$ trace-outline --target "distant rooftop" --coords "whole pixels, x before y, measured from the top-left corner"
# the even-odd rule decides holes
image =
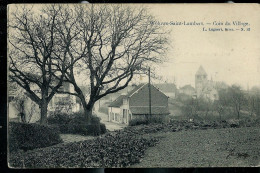
[[[171,93],[169,92],[176,92],[177,89],[175,84],[173,83],[161,83],[157,84],[153,84],[154,86],[160,90],[160,91],[164,92],[168,93],[167,92]]]
[[[180,88],[182,90],[194,90],[195,92],[195,88],[190,85],[186,85]]]

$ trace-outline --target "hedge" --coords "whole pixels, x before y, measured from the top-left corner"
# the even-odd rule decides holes
[[[160,124],[164,122],[165,118],[165,116],[157,115],[158,116],[153,116],[145,118],[144,117],[140,118],[135,118],[129,121],[129,126],[135,126],[140,125],[144,124],[142,125],[155,124]]]
[[[50,124],[59,127],[61,133],[68,134],[68,133],[73,134],[88,135],[97,136],[105,133],[106,132],[106,128],[104,124],[102,123],[100,123],[100,118],[94,115],[91,118],[90,124],[87,123],[85,118],[84,114],[80,113],[69,114],[61,113],[59,114],[54,114],[49,117],[48,118],[48,124]]]
[[[25,151],[30,150],[37,148],[39,148],[51,146],[62,142],[62,140],[59,135],[59,129],[53,126],[49,126],[36,124],[21,123],[15,122],[10,122],[9,125],[9,151],[11,152],[16,151],[20,149]]]

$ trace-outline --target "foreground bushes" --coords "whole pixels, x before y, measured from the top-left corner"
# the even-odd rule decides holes
[[[59,129],[51,126],[45,126],[37,124],[30,124],[24,123],[10,122],[9,125],[9,151],[11,152],[16,151],[19,149],[25,150],[30,150],[32,149],[46,147],[54,145],[62,142],[62,141],[59,135]]]
[[[82,167],[126,167],[138,163],[143,156],[144,152],[147,148],[155,145],[158,141],[158,139],[152,138],[146,137],[148,138],[139,137],[133,133],[131,133],[124,131],[120,131],[118,132],[110,133],[101,138],[95,138],[94,140],[90,140],[74,143],[61,144],[54,147],[46,148],[42,149],[38,149],[31,152],[21,153],[13,153],[10,157],[10,161],[9,159],[10,166],[17,168],[21,167],[32,168],[46,168],[69,167],[75,168]]]
[[[92,115],[90,124],[87,124],[86,120],[83,114],[81,113],[77,113],[69,115],[70,114],[59,113],[61,114],[55,114],[48,117],[48,124],[51,124],[59,127],[61,133],[67,133],[84,135],[88,135],[97,136],[105,133],[106,132],[106,128],[104,124],[102,123],[100,123],[100,118],[96,116],[93,116]]]

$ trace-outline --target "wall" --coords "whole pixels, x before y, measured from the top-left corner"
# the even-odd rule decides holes
[[[114,107],[110,107],[108,108],[109,116],[109,120],[108,121],[114,122],[118,122],[116,123],[120,122],[119,119],[120,121],[120,116],[119,118],[121,111],[121,109],[119,108]],[[117,115],[117,120],[116,118]]]

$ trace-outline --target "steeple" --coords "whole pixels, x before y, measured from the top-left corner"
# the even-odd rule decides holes
[[[206,75],[207,77],[207,74],[202,66],[200,64],[200,66],[197,72],[196,71],[196,76],[202,76]]]
[[[198,70],[195,75],[195,87],[197,90],[197,92],[199,92],[198,90],[202,90],[206,84],[207,82],[207,74],[202,66],[200,65],[199,69]]]

